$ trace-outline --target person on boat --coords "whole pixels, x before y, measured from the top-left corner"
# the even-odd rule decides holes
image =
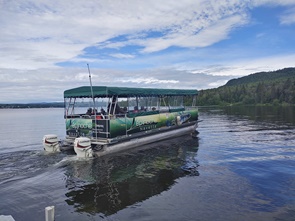
[[[93,113],[91,113],[95,115],[96,114],[98,114],[98,113],[97,109],[93,109]]]
[[[141,106],[141,111],[140,109],[141,112],[146,111],[146,108],[143,106]]]
[[[87,115],[91,115],[92,113],[92,108],[88,108],[87,112],[86,113]]]
[[[114,96],[113,95],[112,102],[108,104],[108,113],[113,114],[114,112],[115,109],[115,114],[124,114],[124,111],[122,110],[117,102],[117,98],[118,97]]]
[[[104,109],[102,107],[101,110],[100,110],[102,115],[106,115],[106,113]]]
[[[127,107],[124,107],[123,110],[124,113],[127,113],[128,111]]]

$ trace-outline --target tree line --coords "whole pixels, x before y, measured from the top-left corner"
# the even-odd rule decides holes
[[[4,104],[0,104],[0,109],[15,109],[32,108],[62,108],[64,107],[64,103],[62,102],[53,102],[51,103],[25,103],[27,104],[20,103]]]
[[[198,97],[198,105],[202,106],[207,105],[229,105],[233,104],[254,105],[263,105],[267,104],[276,105],[295,105],[295,68],[286,68],[281,70],[270,72],[263,72],[254,74],[244,77],[237,79],[230,80],[227,84],[218,88],[205,90],[200,90]]]

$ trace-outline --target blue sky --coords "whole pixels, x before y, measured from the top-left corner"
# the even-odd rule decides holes
[[[295,0],[198,0],[168,1],[148,0],[144,1],[126,0],[90,0],[86,1],[54,0],[0,0],[0,103],[52,101],[63,101],[63,90],[89,84],[87,62],[90,66],[93,85],[165,88],[207,89],[221,86],[231,79],[262,71],[270,71],[295,66]]]

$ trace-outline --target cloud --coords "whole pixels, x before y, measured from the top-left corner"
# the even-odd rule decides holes
[[[92,80],[93,85],[132,87],[166,88],[197,89],[207,89],[221,86],[231,79],[262,71],[269,71],[294,66],[295,54],[290,55],[272,56],[266,58],[241,60],[239,61],[226,62],[214,65],[206,64],[201,65],[197,68],[189,67],[190,64],[183,69],[172,67],[135,70],[131,71],[91,68]],[[85,86],[89,85],[89,75],[86,66],[84,68],[49,68],[34,70],[26,70],[0,69],[0,92],[1,96],[0,103],[22,102],[20,103],[47,101],[63,101],[63,91],[70,88]]]
[[[218,22],[207,28],[202,30],[199,34],[195,36],[191,36],[191,39],[187,39],[183,45],[184,46],[206,47],[225,39],[228,38],[230,32],[236,27],[242,26],[243,25],[247,23],[247,19],[245,16],[239,15],[235,15],[233,16],[219,20]],[[190,42],[194,42],[194,44],[189,44]]]
[[[293,0],[253,0],[251,5],[252,7],[265,6],[286,6],[293,5],[295,4]]]
[[[295,24],[295,7],[293,8],[292,8],[286,11],[280,18],[280,23],[284,25],[286,25]]]
[[[293,65],[295,57],[292,51],[293,42],[287,42],[289,48],[280,50],[281,45],[274,44],[272,50],[260,54],[260,48],[248,48],[247,41],[238,41],[244,39],[244,33],[251,40],[252,36],[256,36],[263,40],[268,33],[265,29],[250,33],[248,27],[253,26],[251,10],[256,7],[262,9],[266,7],[275,8],[282,5],[276,17],[282,26],[290,31],[294,24],[294,0],[229,0],[225,1],[213,0],[188,0],[178,1],[174,0],[163,2],[156,0],[141,1],[133,0],[121,0],[115,1],[101,0],[75,1],[65,0],[61,1],[55,0],[30,0],[16,1],[2,0],[0,10],[0,95],[0,102],[8,102],[13,100],[21,102],[32,101],[46,101],[61,100],[64,89],[90,84],[86,63],[91,65],[92,80],[95,85],[142,87],[184,88],[205,89],[219,86],[231,78],[245,75],[259,71],[275,70]],[[238,32],[245,29],[247,32]],[[277,34],[280,40],[281,35]]]
[[[136,56],[129,54],[115,53],[117,54],[110,54],[111,57],[120,58],[124,58],[122,59],[127,58],[133,58]]]
[[[225,3],[216,0],[206,1],[169,1],[169,3],[162,4],[155,0],[142,2],[134,1],[118,1],[114,4],[108,1],[101,1],[91,0],[86,3],[78,1],[53,1],[49,0],[37,1],[32,0],[20,1],[9,1],[5,0],[0,14],[1,22],[0,26],[1,32],[0,39],[2,43],[0,58],[0,67],[7,68],[34,69],[54,66],[58,63],[74,59],[81,55],[86,47],[98,45],[112,38],[124,35],[128,36],[128,41],[112,43],[105,45],[111,47],[121,47],[128,44],[141,46],[144,53],[156,52],[172,46],[189,47],[202,47],[210,45],[228,37],[230,30],[246,22],[244,10],[245,5],[242,1],[232,0]],[[142,39],[143,34],[151,31],[161,33],[162,37],[152,36]],[[118,58],[124,57],[122,53],[112,54]],[[129,53],[128,58],[133,58]]]
[[[232,78],[235,77],[239,77],[247,75],[258,72],[268,71],[272,71],[285,68],[286,67],[294,67],[295,54],[290,54],[288,55],[279,55],[260,58],[227,61],[222,64],[217,65],[219,64],[205,66],[191,71],[193,73],[205,73],[209,74],[213,76],[227,76]]]
[[[136,78],[122,79],[116,80],[116,82],[123,83],[127,83],[131,82],[129,83],[144,84],[150,84],[148,85],[157,84],[174,84],[179,83],[179,80],[160,80],[153,77],[148,77],[150,78]]]
[[[228,80],[217,80],[219,81],[212,82],[207,85],[211,88],[215,88],[221,86],[221,85],[225,85],[226,84]]]
[[[87,69],[75,68],[55,68],[49,69],[14,71],[16,70],[7,70],[0,69],[0,90],[1,98],[0,103],[21,102],[21,103],[47,101],[63,101],[63,91],[70,88],[90,85]],[[211,76],[203,73],[195,74],[185,71],[179,71],[171,69],[156,69],[129,71],[123,71],[91,68],[92,80],[93,85],[118,86],[127,87],[167,88],[200,89],[208,88],[208,84],[214,81],[223,80],[228,80],[230,77],[218,76]]]
[[[215,2],[219,11],[212,10],[207,11],[205,8],[198,11],[192,12],[192,16],[187,20],[183,20],[181,24],[172,28],[171,30],[167,30],[167,34],[161,37],[157,38],[150,38],[144,41],[137,42],[137,44],[141,44],[145,48],[141,52],[148,53],[153,52],[165,49],[172,46],[187,47],[187,48],[204,47],[209,46],[220,41],[225,39],[229,37],[229,33],[235,28],[242,26],[248,22],[248,18],[246,13],[234,4],[231,7],[230,3],[226,11],[219,2]],[[207,6],[211,7],[212,5]]]

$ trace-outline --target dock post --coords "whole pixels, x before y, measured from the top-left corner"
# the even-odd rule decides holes
[[[54,214],[55,210],[54,206],[49,206],[45,208],[45,221],[54,221]]]

